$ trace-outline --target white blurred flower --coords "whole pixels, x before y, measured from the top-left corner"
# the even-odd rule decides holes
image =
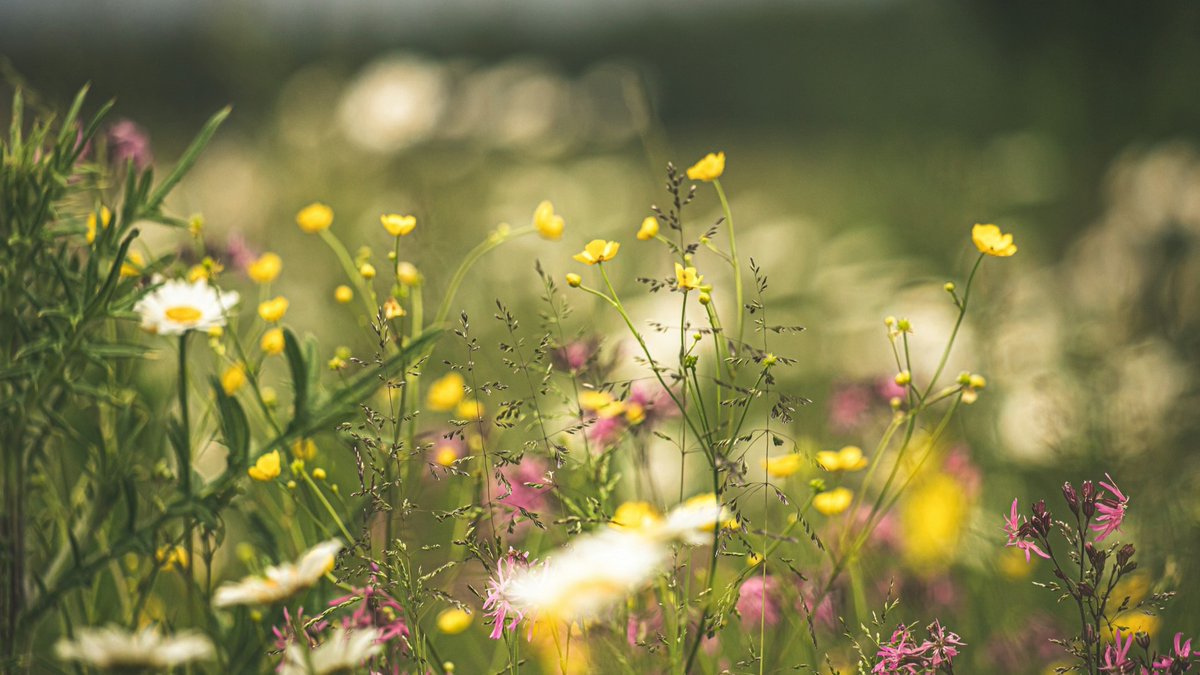
[[[442,66],[415,57],[391,56],[374,62],[350,84],[339,104],[338,114],[342,131],[351,142],[366,150],[384,153],[400,150],[425,140],[432,135],[440,121],[447,97],[447,78]]]
[[[290,563],[269,567],[262,576],[249,576],[238,582],[228,583],[222,586],[216,591],[213,602],[216,607],[250,604],[270,604],[287,598],[316,584],[320,578],[333,569],[337,555],[344,545],[338,538],[319,543],[304,553],[297,563]]]
[[[669,558],[670,548],[663,540],[634,532],[606,528],[577,538],[562,551],[547,558],[544,564],[531,566],[509,581],[505,590],[508,603],[537,619],[554,618],[570,621],[595,617],[640,589],[660,573],[664,564]]]
[[[661,535],[668,539],[676,539],[692,545],[700,545],[712,542],[712,533],[718,524],[728,529],[736,529],[738,525],[728,508],[719,502],[713,493],[706,493],[691,498],[670,512],[663,525]]]
[[[114,670],[123,669],[166,669],[195,660],[211,659],[214,654],[213,645],[207,637],[194,632],[182,632],[169,636],[162,635],[157,628],[151,627],[132,633],[114,625],[102,628],[81,628],[73,640],[63,639],[56,644],[56,655],[63,660],[81,662],[97,668]]]
[[[324,642],[309,652],[295,643],[288,644],[279,672],[283,675],[320,675],[357,672],[362,663],[379,652],[383,646],[378,642],[381,632],[377,629],[348,630],[342,627],[336,627]]]
[[[194,282],[170,279],[135,303],[134,310],[142,316],[141,327],[149,332],[161,335],[180,335],[189,330],[207,331],[213,328],[224,326],[226,322],[226,315],[238,304],[239,296],[236,292],[219,290],[209,286],[205,279]]]

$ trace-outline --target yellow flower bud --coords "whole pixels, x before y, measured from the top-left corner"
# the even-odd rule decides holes
[[[275,253],[267,252],[254,261],[248,266],[247,271],[248,276],[255,282],[261,284],[269,283],[277,278],[281,272],[282,268],[282,259]]]
[[[221,386],[227,396],[231,396],[245,384],[246,380],[246,375],[244,365],[240,363],[235,363],[227,368],[221,376]]]
[[[646,241],[655,238],[659,232],[659,223],[655,217],[646,217],[643,221],[636,235],[638,240]]]
[[[396,276],[398,281],[402,284],[408,286],[416,286],[421,282],[421,277],[417,268],[411,262],[400,262],[396,268]]]
[[[908,385],[912,381],[911,374],[908,370],[904,370],[899,373],[895,376],[894,380],[897,385],[904,386]]]
[[[698,297],[698,301],[703,305],[708,305],[711,301],[711,295],[706,292],[701,292]]]
[[[86,222],[86,241],[90,244],[94,243],[97,233],[97,213],[94,211],[88,215]],[[111,223],[112,213],[106,206],[101,206],[99,210],[99,223],[100,227],[107,229]]]
[[[439,630],[445,634],[452,635],[461,633],[467,629],[472,624],[473,620],[472,615],[463,610],[456,607],[444,609],[438,616],[436,622]]]
[[[326,471],[322,468],[315,468],[312,472],[312,477],[316,480],[325,480],[327,476]]]
[[[579,287],[582,283],[582,278],[579,274],[573,273],[568,273],[566,276],[566,280],[568,285],[573,288]]]
[[[383,226],[393,237],[400,237],[409,234],[415,227],[417,223],[415,216],[410,215],[388,214],[383,214],[380,219]]]
[[[269,323],[275,323],[281,320],[286,313],[289,306],[288,300],[282,296],[278,296],[270,300],[261,303],[258,308],[258,313],[263,320]]]
[[[297,489],[298,485],[297,481],[293,480],[287,480],[286,486],[289,490],[293,490]]]
[[[353,290],[348,285],[340,285],[335,289],[334,296],[335,300],[339,303],[346,304],[352,301],[354,296]]]
[[[273,328],[265,332],[260,342],[260,346],[263,352],[269,355],[277,355],[283,352],[285,347],[285,340],[283,330],[278,328]]]
[[[331,225],[333,218],[333,212],[330,207],[319,202],[315,202],[303,208],[296,216],[296,223],[304,232],[312,234],[327,229]]]
[[[395,298],[389,298],[385,303],[382,309],[386,320],[390,320],[405,316],[406,312],[404,309]]]
[[[368,263],[364,263],[359,266],[358,271],[363,278],[369,280],[373,279],[376,275],[376,270],[372,264]]]

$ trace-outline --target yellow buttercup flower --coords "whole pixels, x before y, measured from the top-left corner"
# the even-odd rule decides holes
[[[452,411],[465,397],[464,387],[465,382],[462,376],[457,372],[451,372],[435,381],[430,387],[427,397],[427,406],[434,411]]]
[[[687,177],[691,180],[697,180],[710,182],[720,177],[723,173],[725,166],[725,154],[722,152],[708,154],[687,170]]]
[[[406,312],[399,302],[394,298],[389,298],[385,303],[383,307],[384,316],[386,320],[389,320],[405,316]]]
[[[561,238],[564,228],[564,221],[562,217],[555,214],[553,204],[549,201],[542,201],[535,210],[533,217],[533,224],[541,237],[548,240],[557,240]]]
[[[641,501],[629,501],[621,504],[614,514],[610,523],[610,527],[643,532],[649,532],[658,527],[663,521],[662,517],[654,506],[647,502]]]
[[[227,368],[222,374],[220,379],[222,388],[227,396],[231,396],[245,384],[246,380],[246,375],[244,365],[240,363],[235,363]]]
[[[275,323],[281,320],[287,312],[289,305],[288,300],[282,296],[278,296],[270,300],[260,303],[258,310],[260,317],[265,321],[269,323]]]
[[[283,352],[285,347],[285,340],[283,332],[280,328],[273,328],[265,332],[260,341],[260,347],[262,351],[269,355],[277,355]]]
[[[339,303],[344,304],[350,303],[353,299],[354,295],[353,291],[348,285],[340,285],[335,289],[334,296],[335,300]]]
[[[193,266],[188,271],[187,276],[188,282],[195,283],[201,281],[207,281],[211,279],[211,274],[210,269],[203,265],[198,264]]]
[[[255,480],[265,482],[270,481],[279,476],[281,472],[281,463],[279,451],[275,450],[259,457],[254,466],[250,467],[248,471],[249,476]]]
[[[861,449],[855,446],[847,446],[836,452],[830,451],[817,452],[816,462],[824,469],[831,472],[846,471],[844,472],[858,471],[866,467],[868,463]]]
[[[145,261],[143,257],[139,252],[131,251],[126,257],[126,261],[122,264],[119,275],[123,278],[135,278],[141,276],[142,270],[145,266]]]
[[[695,290],[699,288],[704,277],[698,274],[695,267],[685,267],[678,262],[674,264],[677,283],[679,288],[689,290]]]
[[[269,283],[277,278],[281,272],[282,268],[282,259],[276,254],[271,252],[267,252],[254,261],[248,266],[247,271],[248,276],[255,282],[261,284]]]
[[[963,485],[955,478],[940,471],[924,478],[908,490],[899,511],[899,520],[902,536],[904,560],[917,572],[929,574],[944,570],[956,557],[971,516],[971,504]]]
[[[615,399],[609,392],[590,390],[585,390],[579,394],[579,404],[582,409],[596,413],[598,417],[609,419],[625,413],[625,403]]]
[[[979,251],[985,254],[998,257],[1010,257],[1018,251],[1017,247],[1013,242],[1013,235],[1002,233],[999,227],[993,224],[975,224],[972,230],[972,239]]]
[[[86,222],[86,241],[90,244],[94,243],[97,233],[97,216],[94,211],[88,215]],[[105,206],[101,206],[99,222],[100,226],[106,229],[110,225],[112,217],[111,211]]]
[[[624,414],[627,422],[631,425],[637,425],[644,421],[646,416],[645,409],[642,405],[635,403],[626,403]]]
[[[333,218],[333,210],[328,206],[319,202],[314,202],[303,208],[296,216],[296,223],[304,232],[312,234],[327,229],[331,225]]]
[[[317,451],[317,447],[315,443],[312,439],[301,439],[294,442],[291,447],[292,456],[302,461],[310,461],[315,458]]]
[[[596,239],[589,242],[582,252],[573,256],[576,261],[592,265],[613,259],[617,255],[620,245],[618,242]]]
[[[455,411],[455,416],[461,419],[470,420],[476,420],[482,417],[485,413],[485,406],[478,401],[473,400],[464,400],[457,404]]]
[[[762,465],[769,475],[775,478],[785,478],[794,474],[802,468],[805,464],[804,458],[801,454],[792,452],[784,455],[773,457],[767,457],[761,460]]]
[[[820,513],[826,516],[832,516],[840,514],[846,511],[853,501],[853,492],[843,486],[832,490],[820,493],[814,496],[812,502],[813,507]]]
[[[435,453],[435,462],[441,466],[446,467],[453,466],[459,458],[459,451],[453,444],[445,444],[436,448]]]
[[[436,622],[438,629],[443,633],[449,635],[453,635],[461,633],[471,626],[474,617],[469,613],[457,607],[444,609],[437,617]]]
[[[636,235],[637,239],[644,241],[653,239],[659,234],[659,223],[655,217],[646,217],[643,221]]]
[[[383,214],[380,218],[382,226],[394,237],[400,237],[408,234],[413,231],[417,223],[415,216],[410,215],[388,214]]]

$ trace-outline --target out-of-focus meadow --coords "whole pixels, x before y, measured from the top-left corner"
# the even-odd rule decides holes
[[[652,204],[666,205],[662,184],[667,161],[685,168],[709,150],[728,156],[724,182],[739,229],[738,248],[768,274],[771,322],[806,327],[785,341],[797,365],[780,374],[778,387],[813,401],[799,408],[787,431],[808,451],[873,445],[891,415],[884,386],[897,371],[882,322],[889,313],[911,320],[914,369],[932,370],[957,314],[942,285],[964,279],[975,257],[967,237],[973,223],[996,223],[1015,235],[1021,253],[980,273],[974,306],[945,370],[984,373],[989,385],[953,422],[939,468],[915,483],[883,526],[897,554],[871,564],[873,607],[893,583],[904,612],[952,625],[968,644],[959,672],[1040,672],[1061,658],[1045,637],[1069,633],[1073,604],[1056,605],[1030,582],[1048,573],[1009,554],[1000,524],[1012,497],[1058,496],[1062,483],[1111,474],[1132,499],[1122,538],[1137,543],[1140,564],[1130,595],[1174,588],[1181,594],[1144,628],[1164,643],[1175,632],[1200,633],[1200,389],[1200,7],[1188,4],[853,2],[472,3],[155,3],[16,0],[0,8],[4,100],[19,82],[33,107],[63,107],[81,84],[92,82],[92,101],[116,97],[115,114],[148,132],[153,158],[176,158],[211,113],[230,103],[234,112],[168,202],[174,213],[203,213],[208,248],[246,298],[254,299],[253,285],[236,275],[242,261],[270,249],[285,261],[276,290],[291,300],[287,321],[319,336],[322,346],[370,355],[374,340],[332,296],[344,275],[329,251],[295,231],[296,211],[316,199],[332,206],[339,238],[383,257],[392,243],[380,236],[379,213],[413,213],[422,236],[403,239],[399,255],[427,276],[426,302],[436,302],[457,262],[501,222],[525,227],[537,203],[549,199],[566,223],[563,246],[525,237],[487,256],[470,272],[451,314],[467,311],[481,343],[502,342],[504,325],[488,320],[498,299],[532,325],[541,309],[535,260],[556,280],[580,267],[569,256],[594,238],[624,240],[628,265],[614,281],[634,316],[671,317],[670,297],[641,293],[636,276],[654,276],[670,262],[667,250],[634,255],[633,235]],[[580,330],[620,341],[621,319],[596,300],[572,297]],[[688,217],[706,224],[721,217],[720,201],[701,190]],[[179,232],[163,228],[142,234],[149,248],[179,246]],[[460,344],[443,341],[431,363],[459,356]],[[479,355],[482,372],[505,370],[497,353]],[[163,358],[161,394],[168,395],[174,364]],[[353,483],[352,458],[329,469]],[[729,271],[712,267],[705,279],[722,284]],[[675,476],[678,458],[666,457],[661,472]]]

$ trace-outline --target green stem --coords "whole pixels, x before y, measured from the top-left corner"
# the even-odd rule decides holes
[[[737,306],[736,311],[737,345],[741,344],[744,333],[744,297],[743,284],[736,244],[735,231],[730,207],[726,196],[719,179],[714,179],[713,184],[719,197],[725,216],[730,244],[730,250],[731,264],[735,279],[735,289]]]

